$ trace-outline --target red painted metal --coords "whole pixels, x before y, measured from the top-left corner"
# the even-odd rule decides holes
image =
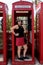
[[[37,16],[36,14],[37,18],[37,22],[36,29],[37,27],[36,31],[36,42],[37,40],[36,45],[36,50],[38,57],[39,62],[43,64],[43,1],[41,4],[40,2],[37,6]],[[38,20],[39,20],[39,21],[38,22]],[[39,26],[37,26],[37,25],[38,25]]]
[[[21,1],[23,0],[19,0]]]
[[[15,45],[14,47],[15,42],[15,38],[13,34],[12,35],[12,65],[23,65],[30,64],[34,64],[34,17],[33,4],[32,3],[24,1],[19,1],[12,4],[12,26],[14,26],[16,19],[15,21],[16,16],[24,16],[24,15],[27,16],[28,16],[28,14],[26,15],[26,12],[25,14],[21,13],[23,14],[17,14],[14,12],[19,11],[32,11],[32,61],[21,61],[23,62],[19,61],[20,62],[16,61],[15,60],[15,55],[14,57],[15,53],[14,54],[15,50]],[[23,4],[24,6],[27,5],[31,7],[29,8],[15,8],[16,4],[18,7],[18,5],[22,6]]]
[[[6,4],[1,2],[0,3],[0,11],[2,11],[3,17],[3,56],[4,60],[1,62],[0,61],[0,65],[7,65],[7,46],[6,48],[7,44],[6,40],[7,42],[6,37],[6,23],[7,17],[6,19],[7,15],[7,12],[8,8]],[[2,16],[1,13],[0,16]],[[0,49],[0,51],[1,51],[1,50]]]

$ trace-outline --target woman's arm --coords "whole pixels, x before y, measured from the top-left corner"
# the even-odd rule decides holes
[[[24,29],[24,33],[28,33],[28,31],[26,30],[24,25],[22,25]]]
[[[16,29],[16,25],[10,28],[11,32],[15,35],[14,29]]]
[[[18,25],[14,25],[16,26],[11,27],[11,31],[15,36],[19,36],[19,33],[15,33],[14,30],[17,29],[18,29]]]

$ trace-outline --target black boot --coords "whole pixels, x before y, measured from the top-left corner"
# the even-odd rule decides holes
[[[18,60],[24,60],[24,58],[22,57],[19,58],[18,56]]]
[[[27,57],[23,57],[24,61],[26,59],[29,59],[29,57],[25,56]]]

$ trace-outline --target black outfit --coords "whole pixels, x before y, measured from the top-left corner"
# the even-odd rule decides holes
[[[16,32],[14,33],[19,33],[19,36],[15,36],[18,37],[24,37],[24,31],[23,27],[18,25],[19,27],[20,28],[13,30]]]

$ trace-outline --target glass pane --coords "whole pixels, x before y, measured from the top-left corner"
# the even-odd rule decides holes
[[[0,61],[3,61],[3,28],[2,23],[3,21],[3,17],[0,17]]]

